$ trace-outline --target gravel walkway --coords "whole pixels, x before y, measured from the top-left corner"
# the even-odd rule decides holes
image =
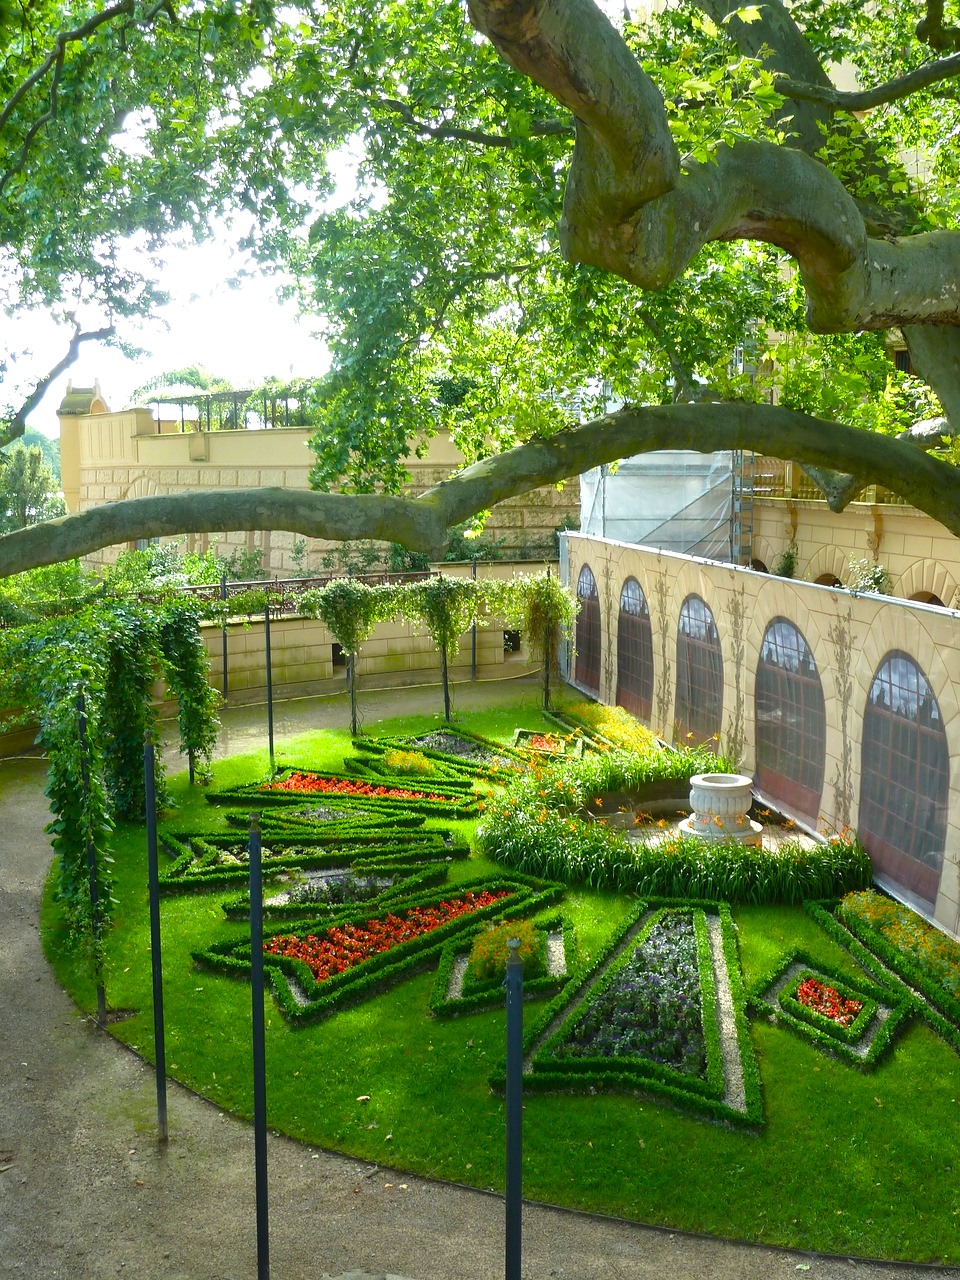
[[[54,981],[41,953],[38,932],[39,889],[49,862],[42,762],[22,759],[0,762],[0,1276],[42,1280],[89,1280],[126,1275],[142,1280],[254,1280],[256,1270],[252,1136],[249,1128],[174,1084],[169,1095],[171,1142],[162,1150],[154,1139],[155,1097],[153,1071],[82,1018]],[[399,1274],[421,1280],[491,1280],[503,1270],[503,1209],[499,1198],[370,1167],[280,1138],[269,1139],[272,1275],[275,1280],[314,1280],[351,1271]],[[928,1269],[853,1264],[646,1229],[632,1224],[531,1206],[524,1213],[524,1276],[534,1280],[637,1280],[670,1279],[777,1280],[804,1274],[824,1280],[847,1280],[928,1274]],[[285,704],[277,719],[277,736],[343,722],[343,700],[319,699]],[[364,696],[365,723],[406,710],[434,710],[439,693],[433,688]],[[221,748],[230,754],[263,740],[263,709],[228,710]],[[465,710],[503,696],[499,687],[459,686],[455,700]]]

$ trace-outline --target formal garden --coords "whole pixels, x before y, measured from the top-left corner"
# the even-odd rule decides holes
[[[771,812],[752,813],[764,826],[764,848],[681,833],[690,776],[733,766],[709,752],[671,752],[624,712],[566,698],[548,714],[528,697],[449,722],[438,713],[373,724],[357,739],[346,730],[309,733],[281,744],[272,767],[266,748],[213,764],[207,785],[190,785],[187,773],[166,780],[160,827],[166,1054],[168,1072],[224,1109],[249,1117],[252,1108],[247,847],[250,813],[258,813],[263,847],[269,1127],[380,1167],[502,1191],[504,1028],[502,974],[506,936],[520,936],[525,965],[524,1194],[527,1198],[737,1239],[887,1259],[958,1263],[956,1150],[960,1149],[960,948],[873,888],[867,856],[846,832],[813,842]],[[96,1008],[96,973],[105,983],[111,1033],[149,1060],[154,1054],[144,827],[137,819],[119,820],[112,834],[112,918],[97,955],[79,938],[52,877],[42,917],[46,949],[58,976],[84,1010]]]

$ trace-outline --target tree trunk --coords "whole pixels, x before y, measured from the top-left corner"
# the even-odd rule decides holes
[[[441,646],[441,675],[444,703],[445,720],[449,723],[451,720],[451,708],[449,687],[448,662],[446,647]]]
[[[347,674],[350,705],[351,727],[351,737],[358,737],[358,723],[356,689],[356,655],[352,653],[347,655]]]

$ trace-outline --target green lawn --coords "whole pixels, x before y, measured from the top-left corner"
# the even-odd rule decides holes
[[[760,1133],[731,1130],[637,1096],[527,1095],[524,1114],[524,1192],[528,1198],[675,1227],[771,1244],[920,1262],[960,1262],[960,1182],[955,1171],[960,1149],[960,1072],[957,1054],[920,1022],[912,1021],[875,1072],[860,1072],[777,1027],[755,1020],[751,1026],[762,1075],[766,1121]],[[267,1024],[269,1126],[316,1145],[417,1173],[499,1190],[503,1187],[503,1106],[486,1081],[503,1054],[503,1014],[496,1011],[436,1021],[427,1014],[434,975],[428,971],[316,1024],[291,1030],[268,995]],[[226,921],[219,906],[233,891],[164,898],[162,908],[167,1056],[169,1074],[239,1115],[252,1114],[249,984],[193,968],[190,955],[211,942],[244,938],[247,926]],[[153,1055],[144,835],[142,829],[124,826],[117,833],[115,874],[119,907],[108,940],[108,1004],[139,1012],[111,1030],[149,1059]],[[850,956],[798,908],[736,908],[745,982],[769,970],[786,949],[800,948],[854,980],[861,972]],[[574,921],[582,956],[598,955],[637,903],[627,897],[571,888],[559,908]],[[85,1009],[94,1006],[93,992],[69,947],[49,893],[44,908],[45,944],[57,976]],[[345,732],[308,734],[282,745],[277,760],[335,770],[351,747]],[[171,786],[179,808],[164,819],[180,830],[222,830],[224,815],[178,777]],[[507,742],[515,727],[547,728],[539,713],[515,704],[465,720],[471,730]],[[214,785],[219,790],[266,774],[266,750],[217,764]],[[435,716],[371,725],[370,733],[404,734],[437,727]],[[448,869],[451,882],[469,881],[498,868],[475,856]],[[453,824],[467,836],[473,823]]]

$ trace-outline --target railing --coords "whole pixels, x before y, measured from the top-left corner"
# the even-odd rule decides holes
[[[778,500],[789,499],[826,501],[821,491],[796,463],[762,455],[756,455],[753,492],[755,498],[761,500],[769,499]],[[901,496],[881,485],[868,485],[854,501],[878,505],[908,505]]]
[[[230,600],[254,592],[261,592],[267,595],[271,616],[277,618],[299,612],[299,600],[305,592],[323,587],[338,578],[349,576],[344,572],[331,572],[325,576],[282,579],[277,577],[241,582],[231,581],[198,585],[188,585],[181,588],[183,594],[205,602],[213,603]],[[429,579],[432,575],[430,570],[417,572],[350,574],[351,579],[371,586],[392,584],[397,585]]]
[[[271,393],[267,391],[238,390],[186,396],[161,397],[149,402],[154,406],[157,434],[162,433],[162,425],[179,420],[179,431],[183,433],[195,430],[210,431],[238,431],[294,427],[309,428],[311,424],[306,421],[307,415],[296,397]]]

